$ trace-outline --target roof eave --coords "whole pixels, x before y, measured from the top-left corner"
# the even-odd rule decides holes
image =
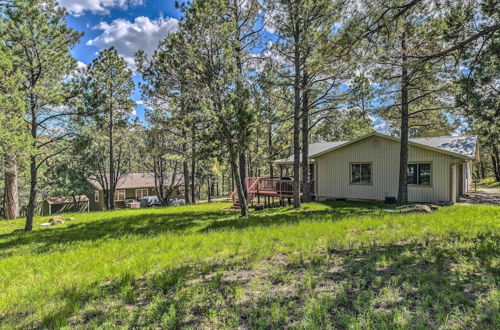
[[[358,142],[373,136],[377,136],[379,137],[388,139],[396,142],[400,142],[400,139],[395,137],[376,132],[373,132],[358,138],[335,147],[329,149],[319,153],[314,156],[317,157],[322,155],[333,151],[347,146]],[[449,155],[450,156],[468,160],[475,159],[468,156],[453,152],[430,146],[414,142],[409,141],[408,144],[426,149],[437,152]]]

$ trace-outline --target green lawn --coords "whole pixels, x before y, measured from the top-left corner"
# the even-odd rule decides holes
[[[227,202],[170,208],[127,210],[71,215],[78,219],[57,226],[40,227],[47,219],[37,219],[32,233],[12,232],[24,226],[22,220],[0,223],[0,328],[121,327],[200,328],[355,328],[494,328],[500,324],[500,206],[460,206],[444,207],[431,214],[401,215],[384,211],[385,205],[368,203],[330,202],[309,204],[298,210],[287,208],[253,211],[249,219],[238,219],[238,211],[230,210]]]

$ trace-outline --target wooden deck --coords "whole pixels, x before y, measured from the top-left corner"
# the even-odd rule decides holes
[[[253,204],[256,200],[260,205],[260,197],[264,197],[264,204],[274,204],[275,199],[278,199],[280,204],[284,204],[286,199],[290,204],[290,200],[293,199],[293,180],[271,178],[251,177],[246,180],[247,193],[248,201],[247,199],[248,204]],[[233,207],[239,208],[239,204],[237,192],[235,189],[231,195],[233,202]],[[311,189],[311,193],[314,197],[314,183],[312,180]],[[300,195],[302,198],[302,191]]]

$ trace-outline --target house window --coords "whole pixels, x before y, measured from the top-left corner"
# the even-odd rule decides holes
[[[95,190],[94,194],[94,198],[95,202],[97,202],[98,204],[99,200],[99,191],[97,190]]]
[[[414,163],[412,164],[408,164],[407,171],[407,184],[414,185],[431,186],[431,167],[430,163]]]
[[[144,188],[140,189],[135,189],[136,199],[140,200],[145,197],[148,196],[148,188]]]
[[[370,163],[352,163],[351,166],[351,184],[368,185],[372,184],[372,164]]]
[[[117,201],[124,201],[125,199],[125,190],[116,190],[115,193],[114,200]]]

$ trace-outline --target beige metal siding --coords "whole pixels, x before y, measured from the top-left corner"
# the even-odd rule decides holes
[[[397,197],[399,165],[399,143],[385,138],[374,136],[342,148],[327,153],[316,158],[318,178],[318,195],[319,199],[336,198],[383,200],[387,196]],[[431,187],[408,185],[408,200],[416,202],[428,202],[449,201],[451,196],[450,168],[454,158],[444,154],[426,149],[409,146],[409,163],[416,162],[431,162]],[[350,184],[350,166],[352,162],[372,163],[372,185],[356,185]]]

